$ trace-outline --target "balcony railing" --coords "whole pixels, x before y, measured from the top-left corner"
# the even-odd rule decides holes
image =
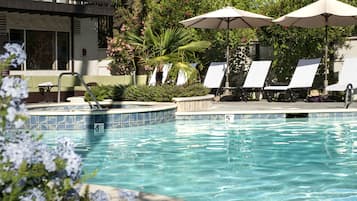
[[[0,0],[0,11],[20,12],[24,12],[44,14],[68,15],[73,16],[112,16],[114,12],[112,5],[112,0]]]
[[[59,3],[75,5],[88,5],[105,6],[110,7],[112,1],[110,0],[32,0],[35,1],[46,2]]]

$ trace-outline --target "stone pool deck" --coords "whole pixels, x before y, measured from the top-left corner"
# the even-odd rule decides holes
[[[351,104],[349,108],[345,109],[343,102],[305,102],[301,101],[295,102],[267,102],[266,100],[259,101],[250,101],[246,102],[240,101],[225,101],[213,102],[208,109],[203,110],[184,112],[175,112],[176,120],[226,120],[233,121],[236,119],[257,119],[255,118],[264,119],[289,118],[297,117],[318,118],[344,118],[357,117],[357,103],[355,102]]]
[[[250,101],[246,102],[240,101],[223,101],[213,102],[212,106],[208,109],[203,111],[187,112],[177,112],[176,115],[187,114],[223,114],[232,113],[236,114],[257,113],[266,113],[270,112],[275,113],[289,113],[293,112],[297,113],[306,112],[357,112],[357,102],[352,103],[346,110],[343,102],[304,102],[300,101],[296,102],[267,102],[265,99],[260,101]]]
[[[246,102],[238,101],[239,102],[228,101],[214,102],[211,108],[206,112],[216,112],[220,111],[224,112],[231,111],[239,112],[256,111],[256,112],[263,111],[286,112],[301,111],[319,111],[323,110],[332,111],[357,111],[357,103],[355,102],[350,105],[346,110],[343,102],[301,102],[303,101],[297,102],[268,102],[263,100],[261,101],[250,101]]]

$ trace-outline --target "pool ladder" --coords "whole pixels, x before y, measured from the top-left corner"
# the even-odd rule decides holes
[[[91,98],[95,103],[96,104],[96,108],[94,109],[98,109],[101,110],[102,108],[101,106],[92,92],[88,86],[83,79],[82,75],[80,73],[74,72],[63,72],[65,73],[61,73],[58,78],[58,89],[57,102],[60,103],[61,89],[61,79],[63,75],[66,75],[77,76],[78,78],[81,82],[84,87],[85,87],[86,91],[87,92],[88,92]]]

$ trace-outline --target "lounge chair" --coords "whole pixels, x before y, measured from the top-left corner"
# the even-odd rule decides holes
[[[261,92],[262,91],[265,84],[265,81],[270,68],[271,64],[272,61],[253,61],[249,69],[248,73],[246,77],[243,86],[239,89],[241,89],[241,96],[242,100],[247,101],[247,96],[246,92],[249,91],[257,91]]]
[[[168,64],[164,64],[163,68],[163,72],[162,81],[161,83],[165,83],[166,79],[167,79],[168,73],[170,70],[172,66],[172,64],[170,63]],[[149,86],[155,86],[156,84],[156,76],[157,68],[155,68],[149,81]]]
[[[356,66],[357,62],[357,58],[346,58],[344,62],[341,70],[339,73],[339,78],[337,83],[326,87],[326,91],[344,91],[345,93],[345,108],[348,108],[352,101],[352,99],[353,89],[357,89],[357,78],[356,74],[357,68]]]
[[[226,62],[211,62],[205,77],[203,85],[208,88],[213,89],[217,89],[217,92],[221,87],[222,81],[225,74],[226,68],[227,67]]]
[[[180,69],[178,73],[177,80],[176,86],[177,85],[182,85],[186,84],[186,83],[188,79],[186,73],[185,71],[184,73],[184,71]],[[191,67],[196,68],[197,64],[198,63],[191,63],[191,65],[190,63]]]
[[[296,98],[294,96],[293,90],[298,89],[309,89],[312,87],[313,81],[321,60],[320,58],[315,58],[317,59],[300,59],[291,79],[289,85],[285,86],[268,86],[264,87],[264,91],[266,92],[268,101],[272,101],[272,99],[271,92],[275,92],[279,91],[288,92],[289,94],[289,100],[292,101],[296,101]]]

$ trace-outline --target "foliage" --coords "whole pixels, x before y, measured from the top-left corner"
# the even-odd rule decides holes
[[[262,28],[258,33],[260,42],[266,45],[274,47],[274,59],[272,67],[273,72],[270,76],[278,79],[274,81],[287,82],[291,76],[299,58],[322,58],[324,54],[325,38],[325,28],[311,28],[285,27],[276,25],[270,27]],[[332,67],[333,62],[336,57],[335,53],[338,48],[344,45],[345,38],[350,35],[352,30],[351,27],[328,27],[328,42],[330,67]],[[279,17],[313,2],[312,0],[292,1],[274,1],[263,8],[263,12],[275,18]],[[322,86],[323,74],[323,68],[320,68],[317,85]],[[332,76],[328,79],[331,80]]]
[[[151,86],[126,86],[122,85],[110,86],[98,86],[92,87],[95,96],[100,95],[102,93],[97,94],[96,92],[103,91],[110,91],[111,94],[107,94],[106,98],[110,98],[116,101],[128,100],[133,101],[150,101],[167,102],[172,101],[172,97],[182,97],[201,96],[209,94],[209,89],[205,88],[202,84],[192,84],[192,85],[180,86],[173,85]]]
[[[270,46],[274,48],[274,60],[272,77],[277,77],[276,81],[280,81],[285,82],[290,76],[299,58],[308,57],[322,57],[324,45],[324,28],[318,28],[314,29],[273,26],[260,29],[233,29],[229,31],[230,38],[227,42],[227,30],[217,30],[185,28],[186,31],[191,34],[195,41],[211,41],[211,46],[203,52],[199,52],[195,54],[194,60],[187,59],[185,58],[184,62],[196,62],[206,66],[213,61],[225,61],[225,54],[227,43],[228,42],[231,48],[232,52],[243,44],[247,44],[253,41],[259,40],[262,45]],[[167,0],[163,1],[151,0],[134,0],[132,1],[125,1],[118,7],[124,15],[122,14],[119,20],[126,27],[130,27],[123,32],[120,31],[121,26],[117,26],[118,33],[127,33],[129,29],[132,34],[138,37],[143,37],[148,28],[152,29],[151,33],[162,33],[167,29],[177,29],[183,27],[179,21],[227,6],[231,6],[241,9],[269,16],[275,18],[279,17],[315,1],[313,0],[303,0],[299,1],[289,0],[229,0],[225,1],[207,0],[200,1],[198,0]],[[357,28],[346,27],[344,28],[338,27],[329,28],[328,42],[330,62],[339,55],[335,55],[336,49],[343,44],[346,36],[351,36],[352,30],[356,33]],[[122,55],[122,58],[132,60],[133,57],[135,62],[127,62],[126,66],[135,66],[144,69],[151,69],[147,64],[137,61],[147,61],[149,58],[156,57],[157,51],[148,47],[144,53],[135,48],[134,57]],[[357,5],[357,0],[350,1],[341,0],[355,6]],[[128,43],[128,38],[123,36],[122,39]],[[205,69],[200,69],[200,74],[204,74]]]
[[[109,70],[110,70],[112,75],[126,75],[130,74],[133,70],[135,70],[134,60],[135,54],[135,49],[129,44],[126,41],[119,37],[118,37],[113,38],[108,40],[108,45],[107,54],[113,59],[109,66]]]
[[[128,31],[138,36],[142,32],[143,26],[143,21],[146,14],[145,0],[133,0],[131,1],[119,0],[115,2],[116,9],[114,17],[114,28],[113,32],[115,37],[109,39],[108,42],[107,55],[113,59],[113,61],[110,65],[111,74],[116,75],[127,75],[134,71],[139,71],[139,73],[143,73],[141,69],[137,67],[136,60],[135,61],[136,54],[135,49],[128,43],[126,38]]]
[[[105,99],[111,99],[112,97],[113,92],[114,88],[113,86],[98,85],[98,86],[91,87],[91,90],[93,94],[96,98],[97,101],[101,101]],[[85,92],[85,100],[88,101],[94,101],[91,98],[90,94],[87,92]]]
[[[193,35],[186,29],[178,28],[167,29],[156,32],[149,26],[144,32],[144,34],[140,37],[133,34],[129,34],[128,40],[131,45],[133,45],[140,56],[138,55],[139,60],[142,65],[147,66],[147,70],[152,70],[154,66],[158,65],[162,63],[173,63],[173,68],[180,69],[187,72],[188,74],[193,75],[190,68],[188,61],[192,62],[196,61],[196,53],[202,52],[208,48],[211,43],[207,41],[196,41]],[[172,77],[171,83],[175,81],[177,74]]]
[[[124,94],[126,100],[145,101],[150,101],[167,102],[172,101],[173,96],[174,97],[180,97],[201,96],[209,94],[209,90],[202,85],[200,84],[196,84],[194,85],[190,85],[185,87],[183,86],[169,85],[155,86],[157,87],[149,86],[129,86],[125,92],[125,96]]]
[[[40,141],[41,137],[25,131],[22,127],[27,116],[27,111],[24,102],[28,95],[26,82],[19,78],[9,77],[0,78],[1,85],[0,92],[0,112],[1,116],[0,135],[0,200],[7,201],[37,201],[54,200],[58,201],[65,200],[108,200],[107,195],[101,191],[97,191],[93,194],[88,195],[81,197],[73,186],[80,181],[81,171],[81,157],[74,152],[74,145],[68,138],[58,138],[56,148],[51,148]],[[0,56],[0,70],[6,70],[10,66],[16,67],[24,62],[26,56],[21,46],[17,44],[5,44],[6,53]]]

